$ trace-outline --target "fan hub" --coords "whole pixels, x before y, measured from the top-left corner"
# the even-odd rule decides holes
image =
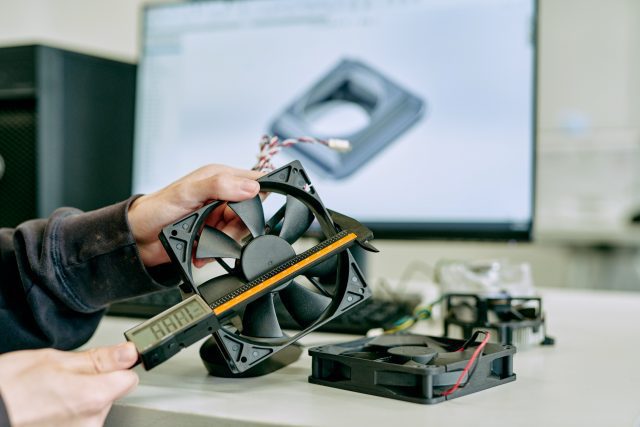
[[[281,264],[296,256],[294,249],[288,242],[281,238],[273,235],[263,235],[252,240],[244,247],[240,261],[240,266],[243,273],[247,280],[251,281],[264,274]]]
[[[392,355],[392,357],[400,363],[404,363],[409,361],[413,361],[418,363],[427,364],[438,355],[436,350],[428,347],[418,346],[401,346],[397,347],[394,347],[388,350],[388,353]]]

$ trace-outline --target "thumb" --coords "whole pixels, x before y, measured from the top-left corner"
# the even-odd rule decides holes
[[[260,186],[257,181],[243,177],[227,174],[219,174],[196,181],[190,186],[191,190],[191,196],[199,202],[205,202],[211,200],[236,201],[242,201],[256,196],[260,190]]]
[[[80,352],[66,354],[65,366],[69,369],[78,373],[95,374],[106,373],[129,368],[137,361],[138,355],[133,343],[127,342],[115,346],[96,348]]]

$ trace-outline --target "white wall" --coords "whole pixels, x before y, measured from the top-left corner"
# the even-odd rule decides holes
[[[141,9],[144,4],[163,2],[160,0],[0,0],[0,45],[21,44],[37,42],[45,42],[53,45],[135,63],[138,55]]]
[[[581,224],[586,228],[619,229],[627,225],[629,217],[640,210],[640,1],[633,0],[543,0],[541,5],[539,115],[539,223],[542,228],[566,228]]]
[[[562,170],[564,164],[545,163],[547,147],[569,146],[569,150],[581,150],[584,141],[596,140],[599,147],[621,138],[630,146],[629,153],[635,153],[640,122],[640,0],[541,0],[540,97],[539,101],[541,154],[540,175],[544,180],[540,186],[539,202],[553,207],[572,194],[575,181],[582,183],[589,172],[578,170],[569,178]],[[128,0],[0,0],[0,45],[40,42],[123,60],[134,62],[138,56],[140,11],[143,4],[160,1]],[[383,253],[371,258],[371,277],[398,277],[410,260],[421,260],[433,265],[440,258],[508,258],[531,261],[537,284],[559,286],[568,284],[581,285],[586,274],[580,274],[584,248],[580,246],[545,242],[547,238],[542,232],[543,242],[534,244],[435,243],[386,241],[377,243]],[[591,177],[601,185],[610,177],[604,176]],[[561,192],[545,194],[550,186]],[[608,164],[600,165],[602,173],[606,173]],[[606,185],[597,190],[607,192]],[[627,175],[636,171],[624,170]],[[559,159],[552,152],[551,159]]]
[[[639,71],[640,3],[636,0],[543,0],[541,4],[540,43],[541,54],[540,58],[541,72],[539,127],[543,133],[566,128],[569,110],[578,110],[586,117],[589,129],[604,130],[637,128],[640,121],[640,86]]]

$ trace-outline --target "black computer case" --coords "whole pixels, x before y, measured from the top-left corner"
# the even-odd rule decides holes
[[[59,206],[73,206],[85,210],[91,210],[127,198],[131,190],[131,181],[136,65],[129,64],[44,46],[33,45],[0,48],[0,227],[13,226],[29,218],[47,216]]]

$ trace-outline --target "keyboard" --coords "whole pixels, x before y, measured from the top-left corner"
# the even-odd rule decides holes
[[[357,306],[343,315],[329,322],[317,329],[317,331],[349,334],[364,335],[371,329],[380,328],[386,329],[392,327],[394,323],[408,315],[412,314],[420,300],[416,299],[405,301],[391,301],[372,297]],[[176,304],[182,300],[180,293],[177,289],[171,289],[150,294],[128,300],[111,305],[107,312],[108,315],[148,318],[160,313]],[[299,326],[291,317],[282,304],[275,298],[276,313],[282,329],[299,330]]]
[[[390,328],[399,320],[408,315],[412,314],[419,301],[415,301],[410,303],[385,300],[371,297],[346,313],[318,328],[317,331],[360,335],[364,335],[371,329],[381,328],[386,329]],[[280,325],[284,329],[291,329],[296,330],[301,328],[298,325],[290,316],[282,304],[276,304],[276,312]]]
[[[126,300],[113,304],[108,308],[107,313],[109,315],[145,318],[149,318],[154,316],[182,301],[181,295],[178,289],[171,289],[169,290],[157,292]]]

